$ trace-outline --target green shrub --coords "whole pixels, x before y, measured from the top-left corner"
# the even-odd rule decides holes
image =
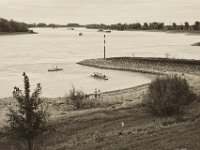
[[[78,90],[74,88],[76,87],[72,86],[72,89],[70,91],[70,99],[74,106],[78,109],[82,108],[83,107],[84,93],[82,90]]]
[[[144,101],[150,109],[151,112],[156,115],[163,115],[167,116],[174,115],[178,115],[182,114],[184,106],[191,103],[194,99],[195,98],[195,94],[191,91],[187,82],[186,79],[176,75],[169,75],[171,76],[162,77],[158,77],[151,82],[146,95],[145,96]]]

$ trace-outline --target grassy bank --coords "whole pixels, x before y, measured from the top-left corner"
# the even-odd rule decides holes
[[[71,105],[67,104],[68,98],[69,97],[49,98],[42,98],[48,106],[49,111],[51,116],[50,115],[50,120],[53,120],[57,118],[62,118],[71,115],[71,116],[75,116],[84,112],[91,111],[92,108],[92,112],[98,111],[105,108],[111,107],[115,108],[122,107],[128,107],[136,105],[134,104],[138,104],[142,101],[142,97],[146,91],[148,86],[148,84],[144,84],[144,85],[137,86],[135,87],[118,90],[106,92],[102,92],[98,98],[94,99],[95,98],[85,100],[84,103],[85,107],[81,110],[77,111],[74,111],[74,107]],[[8,108],[15,104],[17,102],[11,97],[9,98],[1,98],[0,101],[0,119],[1,125],[0,123],[0,128],[5,126],[6,124],[7,126],[6,119],[6,113],[8,112]]]
[[[89,112],[83,112],[74,116],[68,116],[50,121],[48,127],[48,131],[45,135],[41,136],[36,139],[36,148],[40,150],[65,150],[69,149],[78,150],[99,149],[116,150],[128,149],[143,150],[143,149],[150,150],[160,149],[161,150],[187,149],[198,150],[200,147],[199,139],[200,141],[200,127],[199,129],[200,121],[200,110],[199,112],[200,102],[195,102],[186,108],[186,112],[184,118],[180,121],[178,121],[174,118],[156,118],[147,112],[144,106],[137,105],[127,108],[113,108],[101,109]],[[26,150],[25,143],[21,140],[13,138],[11,133],[1,129],[0,140],[0,149],[9,150],[13,149],[18,150]],[[121,122],[125,125],[122,128]]]

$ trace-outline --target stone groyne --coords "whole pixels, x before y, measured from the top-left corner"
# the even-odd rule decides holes
[[[156,74],[161,75],[171,73],[184,73],[191,74],[200,75],[200,60],[177,59],[165,58],[160,58],[140,57],[111,57],[113,58],[109,58],[103,59],[104,58],[93,59],[89,59],[76,63],[78,64],[87,66],[100,68],[105,69],[109,69],[120,70],[145,73]]]

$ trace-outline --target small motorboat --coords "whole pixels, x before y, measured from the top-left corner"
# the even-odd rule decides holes
[[[91,76],[98,79],[108,80],[108,77],[107,76],[97,72],[94,72],[93,76],[92,74]]]
[[[104,30],[102,29],[100,29],[96,32],[104,32]]]
[[[108,33],[112,33],[111,32],[110,30],[108,30],[104,32]]]
[[[62,71],[64,69],[62,68],[58,68],[56,65],[56,67],[52,69],[48,69],[48,72],[58,71]]]
[[[196,42],[198,43],[191,44],[191,46],[200,46],[200,42]]]
[[[111,31],[110,30],[106,30],[100,29],[96,32],[100,32],[111,33]]]
[[[68,30],[74,30],[74,28],[68,28]]]

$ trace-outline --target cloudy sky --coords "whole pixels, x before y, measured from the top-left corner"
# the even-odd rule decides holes
[[[197,20],[200,20],[199,16],[200,12],[200,0],[0,0],[0,17],[10,19],[27,22],[28,23],[39,22],[54,23],[65,24],[71,22],[75,22],[83,24],[92,23],[107,23],[107,24],[120,22],[125,23],[140,22],[159,21],[164,22],[168,24],[174,21],[178,23],[183,23],[186,21],[193,22]]]

